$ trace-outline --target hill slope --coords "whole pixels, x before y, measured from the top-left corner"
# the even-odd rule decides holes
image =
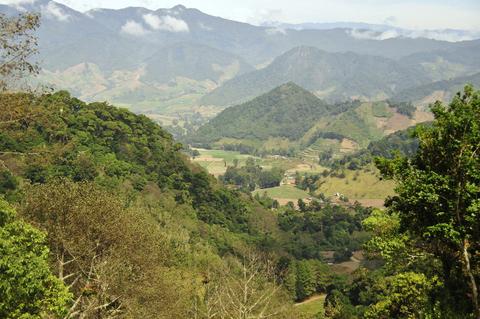
[[[292,82],[288,82],[248,102],[228,108],[186,138],[192,145],[233,150],[259,155],[267,154],[300,155],[305,159],[317,162],[320,154],[330,154],[330,159],[341,158],[345,154],[367,147],[369,143],[397,131],[402,130],[421,122],[428,121],[431,117],[429,113],[418,111],[413,107],[407,112],[398,105],[385,102],[365,102],[355,101],[331,104],[325,102]]]
[[[192,138],[196,142],[211,142],[223,138],[254,139],[266,139],[270,137],[281,137],[293,140],[300,138],[313,124],[320,116],[327,115],[332,110],[332,106],[325,103],[309,92],[291,82],[280,86],[268,93],[258,97],[249,102],[226,109],[204,126],[200,128]]]

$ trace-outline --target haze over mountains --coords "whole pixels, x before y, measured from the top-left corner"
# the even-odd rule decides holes
[[[408,89],[434,82],[472,75],[480,71],[480,40],[449,42],[417,37],[405,37],[399,31],[396,37],[381,35],[387,30],[377,26],[358,24],[305,25],[301,26],[281,25],[255,26],[208,15],[198,10],[179,5],[169,9],[150,10],[145,8],[132,7],[119,10],[97,9],[82,13],[54,1],[38,0],[32,3],[13,6],[0,5],[0,12],[12,15],[25,10],[42,12],[42,25],[38,32],[40,43],[40,60],[44,69],[40,79],[58,88],[68,89],[85,100],[104,100],[134,108],[136,112],[160,114],[191,111],[200,105],[213,105],[221,109],[264,93],[283,83],[293,81],[326,100],[335,101],[357,98],[368,100],[386,99]]]

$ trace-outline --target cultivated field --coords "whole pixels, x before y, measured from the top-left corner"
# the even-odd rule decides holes
[[[327,197],[333,197],[338,193],[345,195],[352,202],[357,201],[365,206],[382,207],[386,197],[394,194],[394,184],[390,181],[381,180],[378,170],[371,165],[364,170],[353,171],[351,170],[344,170],[344,177],[338,177],[330,176],[321,179],[319,187],[315,194],[323,193]],[[205,168],[211,174],[217,177],[225,173],[228,166],[233,166],[236,159],[239,166],[243,166],[248,158],[254,158],[256,163],[266,169],[271,169],[277,167],[284,169],[289,176],[294,176],[296,172],[303,174],[318,174],[323,172],[326,168],[312,162],[296,158],[290,158],[278,156],[272,156],[261,158],[239,153],[234,151],[216,150],[197,149],[201,154],[192,160]],[[303,199],[313,197],[307,192],[299,189],[292,185],[284,185],[274,188],[257,190],[253,193],[258,193],[262,194],[265,192],[271,197],[278,200],[280,204],[285,204],[291,201],[296,203],[298,199]]]

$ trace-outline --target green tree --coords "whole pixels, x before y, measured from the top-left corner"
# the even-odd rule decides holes
[[[303,300],[309,297],[314,294],[316,290],[316,286],[315,275],[313,269],[308,261],[305,260],[298,262],[297,267],[296,293],[298,300]]]
[[[424,318],[426,313],[429,313],[429,293],[435,285],[436,281],[429,280],[425,275],[412,272],[407,272],[387,278],[379,283],[382,293],[379,297],[379,301],[367,309],[364,318],[369,319],[378,319],[401,318],[411,319]]]
[[[410,236],[423,251],[430,253],[440,261],[442,276],[448,291],[455,292],[459,310],[474,312],[476,319],[480,318],[480,309],[478,293],[478,286],[480,267],[480,186],[480,93],[467,85],[463,94],[458,94],[448,107],[437,101],[432,107],[435,120],[432,125],[418,128],[416,134],[420,142],[418,153],[411,159],[397,158],[392,160],[378,159],[377,165],[386,177],[394,179],[397,183],[396,191],[397,195],[387,200],[386,204],[390,212],[398,214],[401,230]],[[464,303],[459,301],[470,298],[470,302]]]
[[[26,223],[17,219],[15,211],[4,201],[0,199],[0,318],[23,318],[27,319],[64,316],[67,311],[67,305],[72,298],[67,289],[50,271],[48,263],[49,251],[45,243],[46,239],[45,234]]]

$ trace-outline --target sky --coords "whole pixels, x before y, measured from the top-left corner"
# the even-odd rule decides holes
[[[199,0],[55,0],[80,11],[86,11],[93,8],[122,8],[130,6],[142,6],[152,9],[169,8],[181,3],[187,7],[196,8],[206,13],[234,20],[257,24],[267,21],[277,21],[289,23],[316,22],[363,22],[381,24],[390,24],[394,26],[412,29],[460,29],[480,31],[480,0],[338,0]],[[8,3],[33,0],[0,0],[0,3]]]

